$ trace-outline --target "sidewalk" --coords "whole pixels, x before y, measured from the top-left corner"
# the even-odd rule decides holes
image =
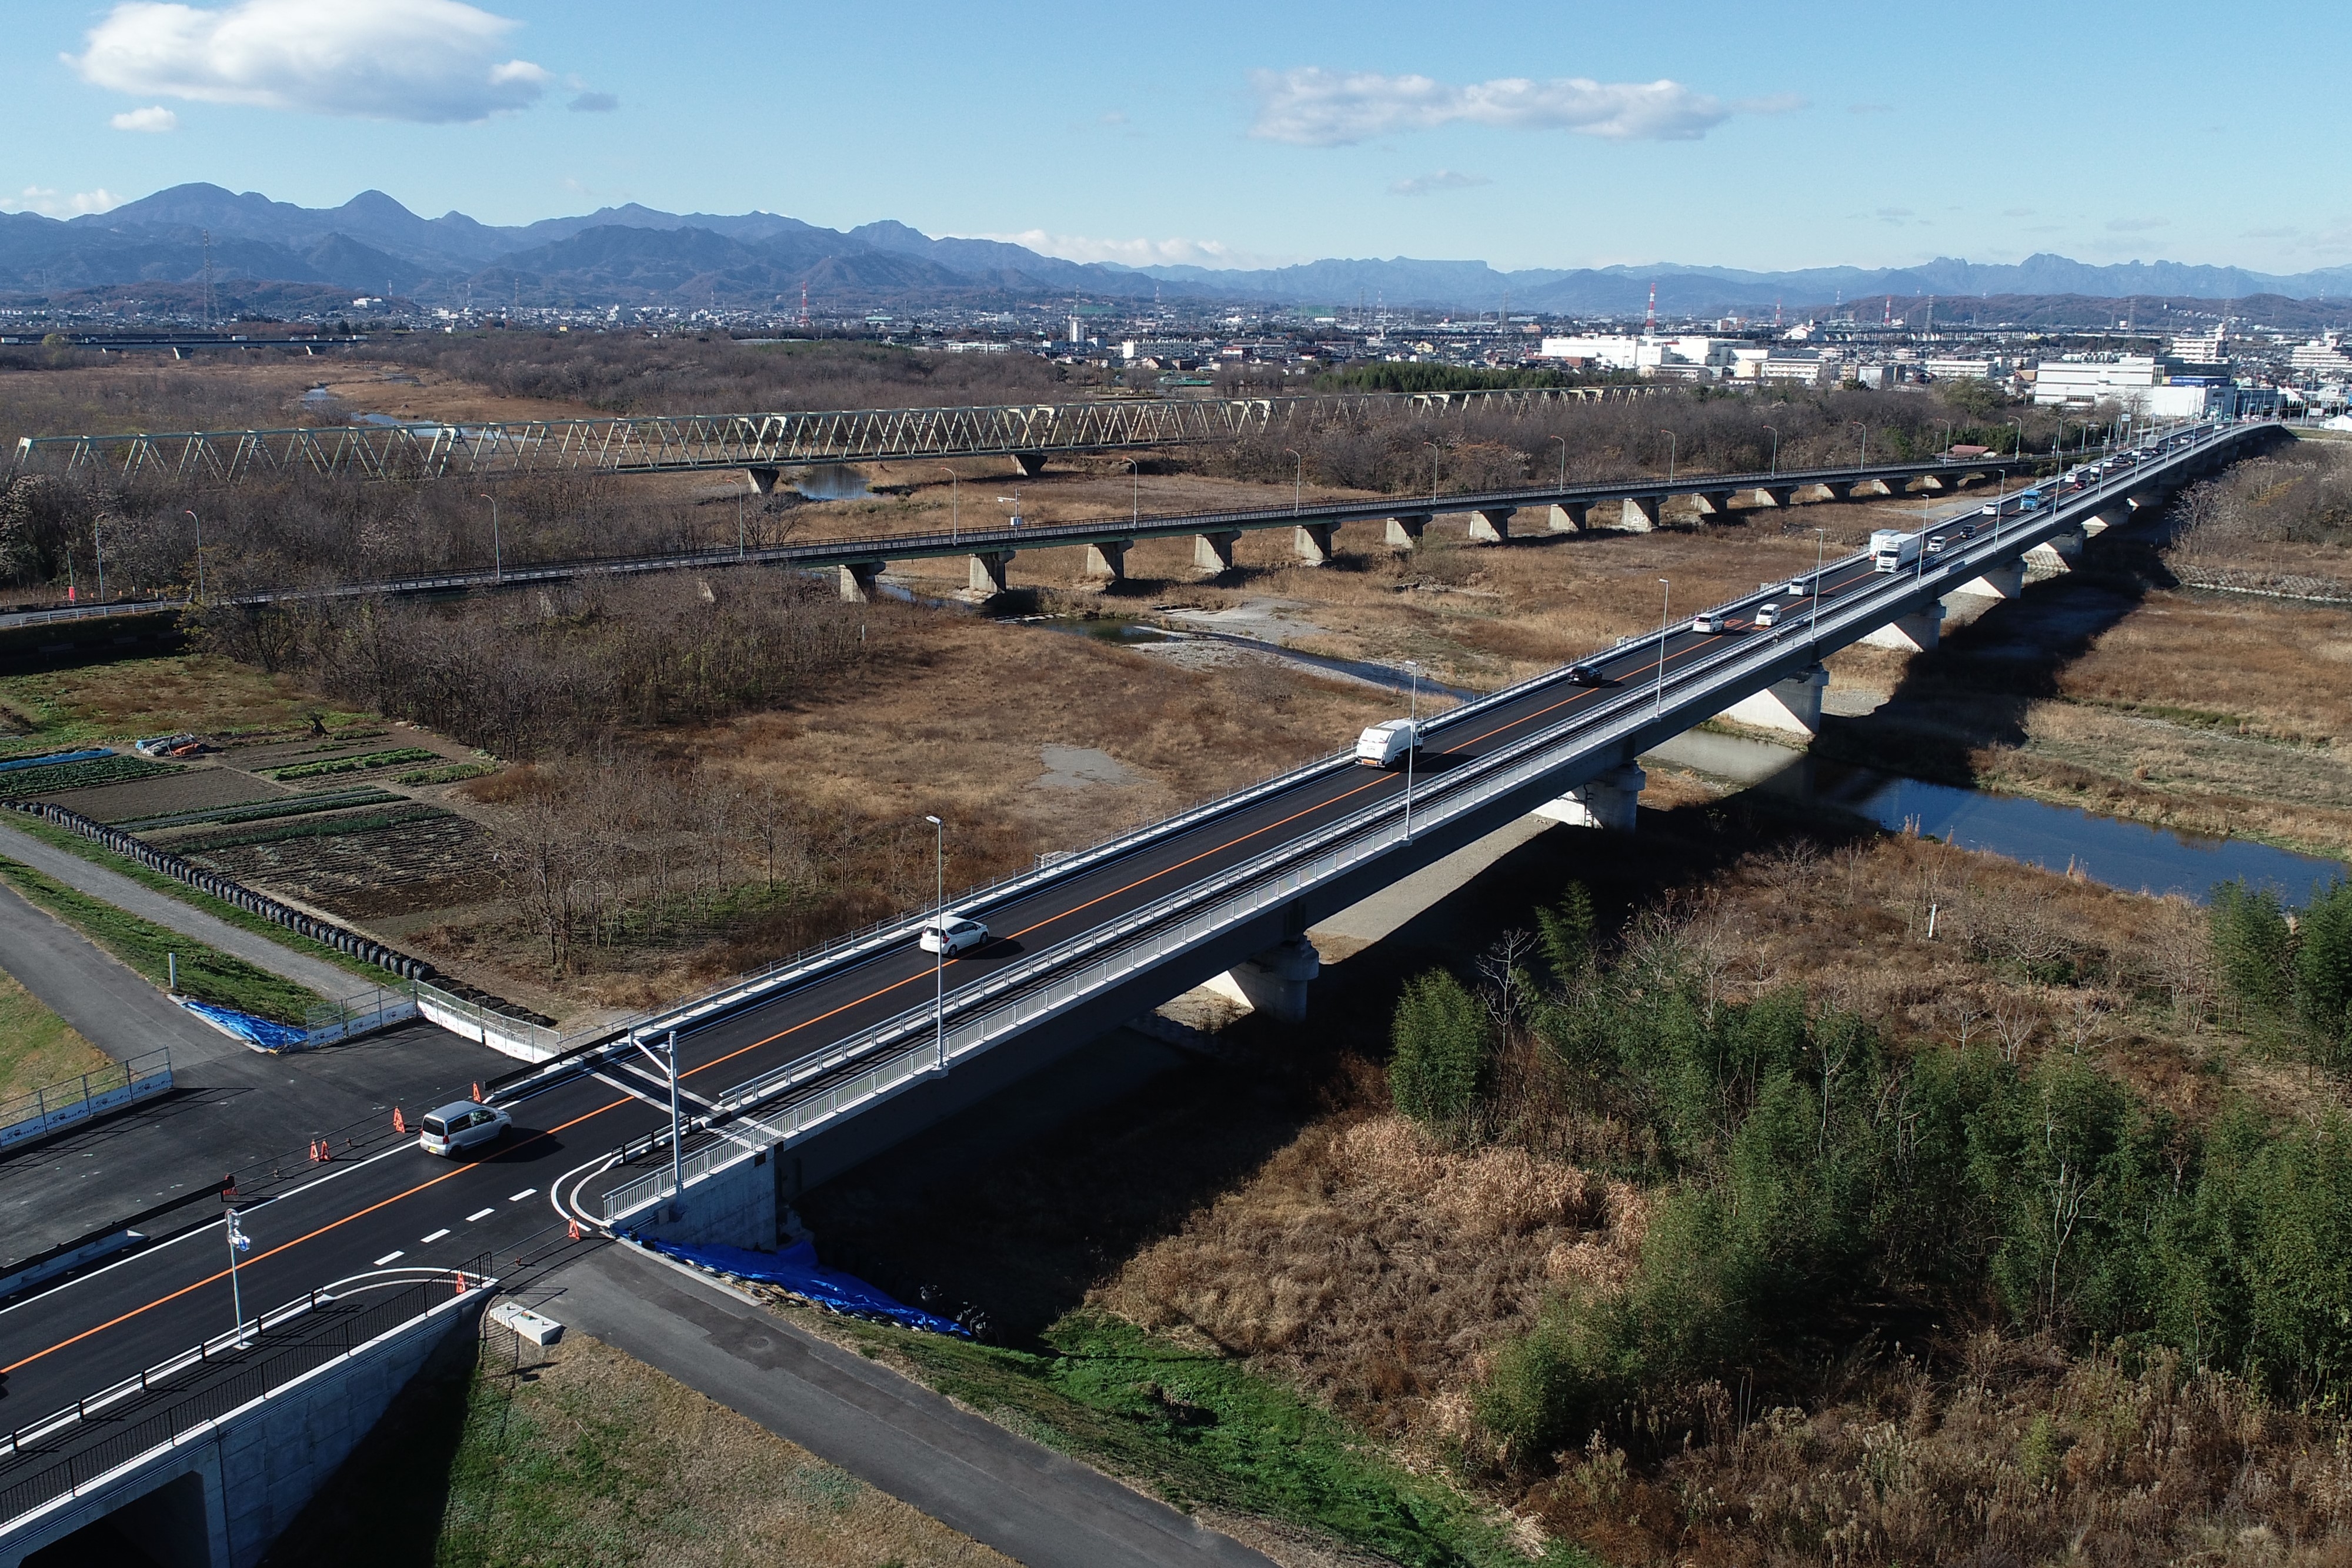
[[[1107,1564],[1177,1568],[1274,1568],[1268,1558],[1181,1512],[967,1411],[872,1362],[821,1341],[710,1283],[616,1243],[598,1249],[526,1292],[548,1314],[647,1363],[952,1528],[1034,1568],[1100,1568]]]
[[[0,966],[99,1049],[120,1061],[167,1046],[176,1066],[247,1054],[244,1047],[169,1001],[148,982],[69,927],[21,899],[12,888],[0,885]]]
[[[336,1000],[366,989],[366,983],[354,973],[215,917],[180,900],[52,845],[0,820],[0,856],[20,862],[61,883],[155,924],[170,929],[318,993],[324,999]]]

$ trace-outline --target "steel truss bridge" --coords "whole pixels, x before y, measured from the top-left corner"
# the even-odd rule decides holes
[[[1308,430],[1400,409],[1433,416],[1527,412],[1558,404],[1629,398],[1655,388],[1615,384],[1424,394],[1370,394],[1245,399],[1116,399],[1038,405],[648,416],[481,424],[413,422],[362,426],[21,437],[11,473],[102,476],[117,481],[227,482],[291,474],[368,479],[494,479],[552,471],[618,475],[745,469],[763,490],[782,468],[817,464],[1012,456],[1032,473],[1051,455],[1211,443]]]

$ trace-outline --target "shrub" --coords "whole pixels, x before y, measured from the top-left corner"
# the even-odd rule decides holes
[[[1474,1109],[1486,1086],[1495,1052],[1494,1026],[1484,1005],[1448,972],[1434,969],[1408,985],[1397,1007],[1392,1028],[1393,1054],[1388,1077],[1397,1109],[1418,1121],[1433,1125],[1457,1121]]]

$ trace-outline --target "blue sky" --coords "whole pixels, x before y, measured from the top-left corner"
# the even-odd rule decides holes
[[[777,211],[835,227],[892,216],[930,233],[1001,236],[1075,258],[1259,265],[1330,256],[1479,258],[1507,268],[1673,261],[1759,268],[1903,264],[1942,254],[2003,262],[2044,249],[2095,262],[2162,258],[2291,271],[2352,261],[2352,209],[2336,105],[2352,7],[2251,12],[2174,5],[1490,4],[904,4],[837,6],[593,0],[218,0],[194,5],[11,0],[12,90],[0,99],[0,206],[68,215],[196,179],[324,206],[373,185],[416,209],[512,224],[633,200],[673,211]]]

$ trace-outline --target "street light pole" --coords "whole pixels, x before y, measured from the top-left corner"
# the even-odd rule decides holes
[[[1858,421],[1849,421],[1850,426],[1859,427],[1862,432],[1857,465],[1857,468],[1867,468],[1867,443],[1868,426],[1866,423]]]
[[[197,573],[196,594],[197,602],[202,603],[205,598],[205,588],[201,517],[192,509],[184,509],[184,512],[194,521],[196,535],[196,563]]]
[[[1139,526],[1139,459],[1132,457],[1125,459],[1130,468],[1131,488],[1131,526]]]
[[[1817,563],[1816,573],[1811,582],[1811,599],[1809,635],[1817,637],[1818,620],[1825,559],[1825,528],[1817,527],[1814,531],[1817,535]]]
[[[1411,675],[1411,690],[1410,706],[1412,742],[1406,753],[1406,784],[1404,806],[1403,832],[1406,839],[1410,839],[1412,829],[1411,816],[1413,791],[1415,754],[1420,745],[1417,719],[1418,660],[1406,660],[1405,665]]]
[[[1432,501],[1435,502],[1438,497],[1439,482],[1439,446],[1433,442],[1422,443],[1433,452]]]
[[[960,475],[954,470],[942,465],[942,470],[950,475],[951,482],[951,542],[960,536]]]
[[[935,910],[933,922],[935,934],[935,1031],[938,1068],[944,1069],[944,962],[946,941],[944,923],[944,826],[941,817],[927,815],[925,820],[935,826]]]
[[[493,520],[494,569],[494,584],[502,584],[502,550],[500,536],[498,503],[494,495],[484,493],[478,498],[489,501],[492,510]],[[739,532],[740,513],[739,509]]]
[[[1660,656],[1658,662],[1654,711],[1663,712],[1663,689],[1666,658],[1666,650],[1671,621],[1670,606],[1671,597],[1670,579],[1661,577],[1658,581],[1663,584]]]
[[[1769,475],[1777,477],[1777,450],[1780,433],[1775,426],[1767,425],[1762,427],[1771,434],[1772,437]]]
[[[1675,469],[1676,442],[1675,432],[1662,428],[1660,432],[1667,437],[1669,443],[1669,460],[1667,479],[1670,484],[1674,481]]]
[[[1291,455],[1296,458],[1294,486],[1294,516],[1301,510],[1303,492],[1303,456],[1297,449],[1284,448],[1284,455]]]
[[[1560,446],[1559,484],[1561,490],[1565,490],[1565,471],[1568,454],[1568,444],[1564,437],[1556,436],[1549,438],[1549,442],[1556,442]]]

